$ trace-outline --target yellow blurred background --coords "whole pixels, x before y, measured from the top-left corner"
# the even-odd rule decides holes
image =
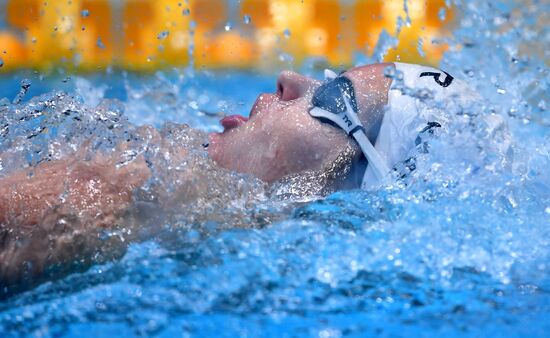
[[[270,70],[289,62],[300,66],[307,58],[315,57],[331,65],[343,66],[352,64],[354,53],[373,54],[380,34],[384,29],[388,35],[396,37],[395,46],[385,54],[384,60],[437,64],[446,48],[444,44],[432,43],[448,34],[455,15],[453,8],[446,7],[445,0],[393,0],[387,1],[369,0],[170,0],[9,0],[0,3],[0,20],[4,20],[4,28],[0,30],[0,73],[22,68],[34,68],[44,71],[59,66],[78,71],[95,71],[111,66],[134,70],[153,70],[165,67],[192,65],[198,68],[250,68]]]

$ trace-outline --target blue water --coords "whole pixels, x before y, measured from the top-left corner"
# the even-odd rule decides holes
[[[440,66],[455,76],[468,81],[486,100],[469,111],[449,111],[457,118],[447,138],[432,141],[429,155],[419,159],[418,168],[407,186],[394,185],[376,192],[350,191],[335,193],[321,200],[281,207],[265,203],[264,208],[274,208],[283,218],[256,229],[239,228],[211,230],[206,236],[195,230],[180,230],[174,225],[163,225],[166,240],[154,239],[131,245],[122,259],[43,284],[0,302],[0,335],[4,337],[29,336],[149,336],[276,337],[313,336],[318,337],[369,336],[447,336],[550,337],[550,138],[548,49],[550,33],[540,18],[550,11],[549,4],[477,3],[460,4],[463,16],[449,43],[462,46],[447,53]],[[18,81],[27,76],[33,83],[28,97],[61,89],[75,94],[80,105],[94,106],[101,97],[118,98],[131,123],[160,125],[165,121],[185,122],[205,130],[215,130],[219,111],[245,114],[259,91],[273,91],[276,76],[245,73],[204,73],[178,69],[140,78],[115,72],[85,79],[66,79],[64,75],[33,79],[33,74],[19,74],[0,80],[3,96],[13,99],[19,91]],[[493,113],[504,118],[510,131],[491,132],[480,117]],[[208,228],[217,227],[206,218],[201,226]],[[504,142],[511,145],[501,152]]]

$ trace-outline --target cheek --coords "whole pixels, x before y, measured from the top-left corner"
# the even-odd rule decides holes
[[[326,126],[313,119],[307,112],[307,105],[295,101],[293,104],[277,106],[254,117],[244,126],[222,135],[216,134],[211,136],[212,145],[209,149],[210,156],[220,165],[227,168],[253,174],[267,181],[275,180],[287,175],[306,170],[320,170],[330,155],[334,139]]]
[[[291,124],[280,125],[278,129],[280,136],[277,143],[277,160],[285,164],[289,171],[294,172],[302,170],[321,169],[322,166],[327,156],[327,152],[330,148],[331,140],[327,138],[327,134],[321,124],[308,116],[304,118],[295,119]]]

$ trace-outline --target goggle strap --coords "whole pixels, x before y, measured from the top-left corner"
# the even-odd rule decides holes
[[[343,119],[341,114],[335,114],[318,107],[312,107],[309,112],[311,116],[318,118],[323,118],[331,121],[337,125],[337,126],[345,131],[349,130],[349,127],[347,123]]]
[[[352,135],[359,145],[363,153],[368,161],[368,166],[371,166],[380,184],[387,183],[388,175],[390,171],[388,167],[385,162],[368,139],[363,128],[362,130],[358,130]],[[365,182],[368,170],[364,174],[363,178],[362,187],[366,186],[369,182]]]
[[[383,184],[388,183],[390,170],[380,155],[366,136],[366,132],[357,114],[354,110],[350,102],[350,95],[346,92],[342,92],[342,97],[346,108],[345,112],[337,113],[331,112],[319,107],[312,107],[309,111],[310,115],[317,118],[323,118],[333,122],[350,136],[354,138],[360,147],[362,152],[368,161],[368,165],[372,168],[378,184]],[[372,177],[368,178],[369,170],[366,170],[363,176],[361,187],[363,188],[373,187]],[[324,74],[326,80],[332,80],[336,78],[337,74],[326,68]]]
[[[346,132],[349,130],[348,135],[353,137],[360,147],[362,152],[368,160],[368,165],[371,166],[376,176],[380,183],[384,183],[388,176],[390,170],[380,155],[368,139],[364,127],[360,124],[355,124],[355,126],[350,129],[348,125],[344,120],[342,116],[347,114],[350,117],[355,117],[355,115],[350,115],[346,113],[342,114],[335,114],[318,107],[313,107],[310,111],[311,116],[319,118],[324,118],[333,122]],[[366,185],[365,181],[367,170],[363,178],[362,186]],[[354,122],[357,120],[353,118]]]
[[[366,133],[365,129],[362,125],[358,125],[354,127],[349,133],[349,135],[352,135],[358,131],[362,131],[362,132]]]
[[[324,76],[325,80],[331,80],[335,79],[338,75],[333,71],[329,69],[325,69],[324,72]]]

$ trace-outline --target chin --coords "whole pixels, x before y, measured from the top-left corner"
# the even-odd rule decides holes
[[[219,161],[219,153],[220,139],[221,135],[217,133],[210,133],[208,136],[209,144],[207,150],[207,152],[210,158],[217,162]]]

